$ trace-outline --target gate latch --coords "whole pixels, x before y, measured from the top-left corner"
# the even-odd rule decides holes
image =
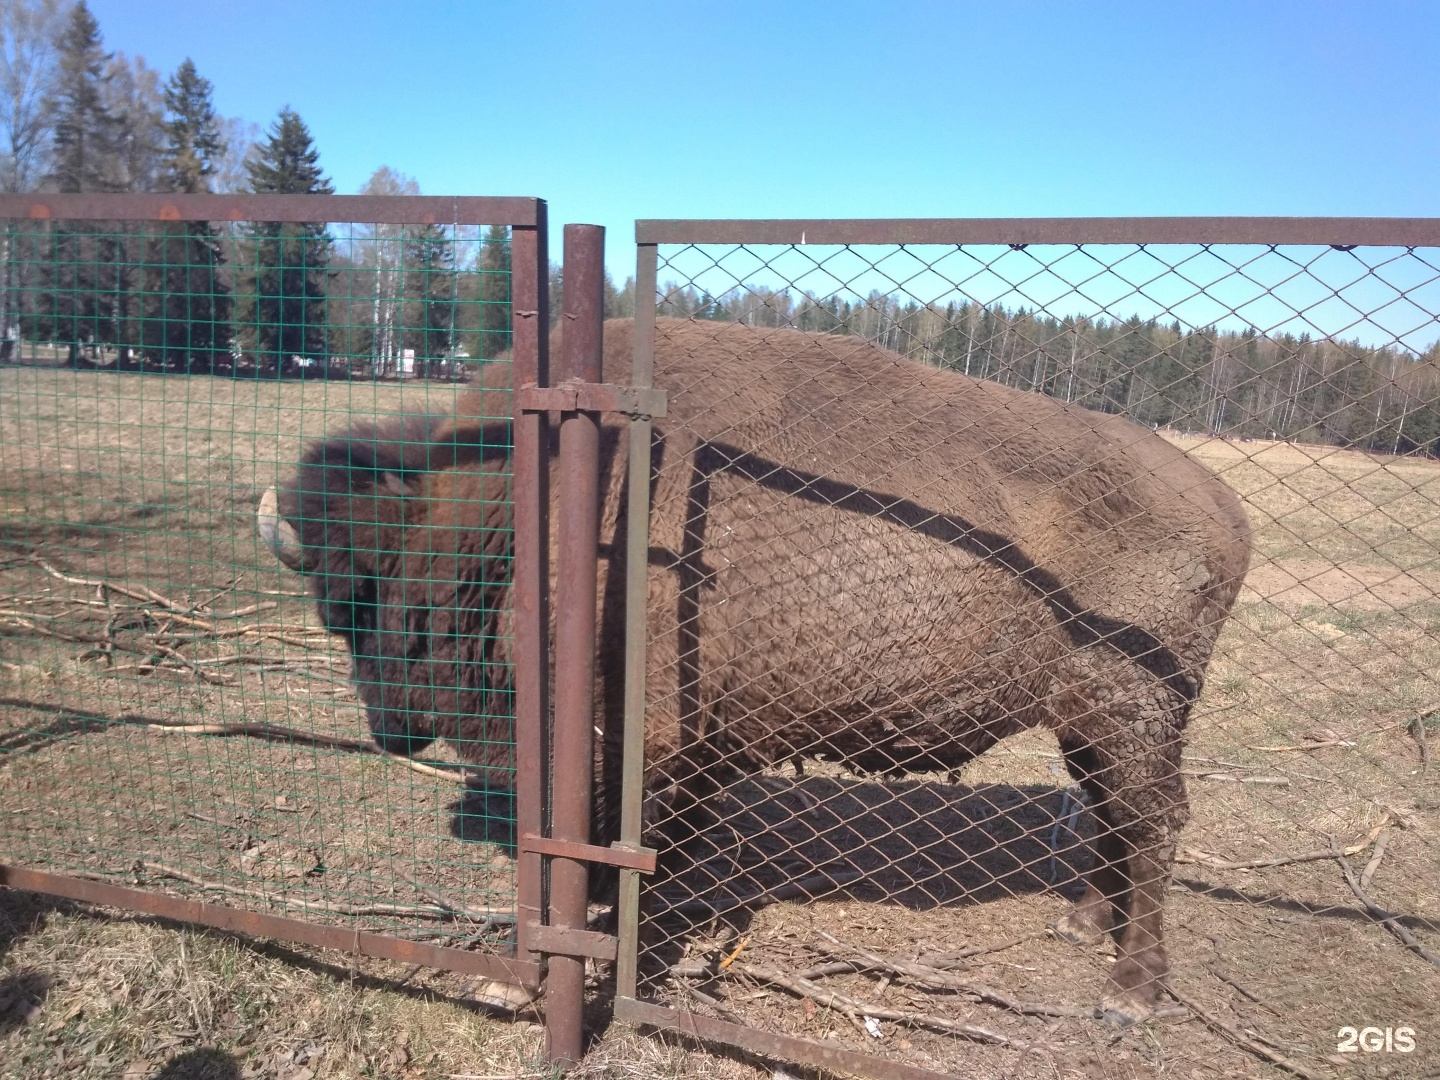
[[[641,417],[662,418],[667,414],[668,394],[662,389],[567,380],[555,386],[542,387],[529,384],[514,389],[515,401],[520,410],[526,412],[589,412],[612,413]]]
[[[526,833],[521,836],[520,851],[525,852],[574,859],[580,861],[608,865],[650,873],[655,873],[657,853],[655,849],[636,846],[623,846],[618,842],[608,847],[543,837],[533,833]]]

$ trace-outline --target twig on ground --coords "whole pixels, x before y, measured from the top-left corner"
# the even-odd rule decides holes
[[[1440,956],[1426,948],[1400,922],[1398,916],[1380,907],[1365,892],[1355,876],[1352,865],[1331,839],[1335,859],[1339,863],[1347,884],[1372,918],[1383,925],[1410,950],[1436,967],[1440,967]]]
[[[1238,1046],[1305,1080],[1325,1080],[1321,1075],[1296,1062],[1261,1042],[1251,1038],[1207,1011],[1187,997],[1180,994],[1172,988],[1168,992],[1208,1026],[1231,1039]]]
[[[722,1018],[731,1023],[745,1025],[744,1019],[724,1005],[721,1001],[714,997],[701,991],[689,983],[685,983],[684,988],[690,996],[713,1009]]]
[[[443,767],[388,753],[370,741],[300,730],[258,721],[211,724],[177,724],[158,721],[137,713],[123,713],[114,717],[74,710],[73,715],[103,725],[131,726],[173,734],[225,737],[244,736],[272,742],[313,746],[371,755],[403,765],[423,775],[436,777],[463,784],[468,781],[471,770],[464,766]]]
[[[57,569],[38,555],[30,554],[29,561],[38,566],[52,577],[70,584],[93,588],[106,592],[115,592],[133,599],[157,604],[171,611],[178,612],[186,612],[192,609],[177,604],[168,598],[144,586],[136,587],[115,583],[104,579],[94,579],[71,576]]]
[[[1260,1005],[1273,1013],[1278,1011],[1210,962],[1206,962],[1202,965],[1216,978],[1230,986],[1247,999],[1256,1004]]]
[[[976,956],[1007,950],[1020,944],[1046,936],[1046,931],[1037,931],[1033,933],[1013,938],[993,945],[973,946],[949,953],[923,953],[916,962],[941,970],[953,970],[957,968],[971,966],[966,962]]]
[[[1420,775],[1422,780],[1427,779],[1431,761],[1431,751],[1427,729],[1427,720],[1440,709],[1440,705],[1427,706],[1412,718],[1408,726],[1409,732],[1418,744],[1421,758],[1421,766]]]
[[[658,916],[674,913],[697,913],[715,915],[741,908],[757,908],[781,901],[800,898],[808,899],[841,888],[863,877],[863,872],[853,867],[832,872],[823,872],[747,896],[729,894],[710,898],[694,897],[675,902],[663,896],[656,897],[663,905],[654,913]]]
[[[445,908],[432,905],[405,905],[382,903],[360,905],[344,904],[326,901],[309,901],[252,890],[212,881],[158,862],[139,860],[135,865],[135,869],[175,879],[200,887],[292,908],[354,917],[382,915],[416,917],[453,918],[455,913]],[[513,912],[494,912],[491,917],[499,917]]]
[[[456,901],[437,888],[425,884],[404,871],[398,871],[401,877],[408,881],[417,891],[431,899],[434,903],[445,910],[471,918],[487,926],[497,921],[496,913],[492,910],[475,908]],[[508,922],[513,921],[513,915],[507,913],[500,921]]]
[[[1291,782],[1290,777],[1276,776],[1243,776],[1230,773],[1195,770],[1185,770],[1185,775],[1192,778],[1212,782],[1230,782],[1263,786],[1289,786]]]
[[[727,974],[741,974],[760,982],[770,983],[842,1013],[856,1022],[863,1023],[860,1017],[870,1017],[880,1020],[888,1020],[913,1027],[936,1030],[974,1041],[1004,1046],[1018,1050],[1030,1050],[1031,1045],[984,1028],[929,1014],[904,1012],[857,1000],[802,979],[788,975],[767,964],[737,962],[727,969]]]
[[[1362,889],[1368,888],[1371,879],[1378,868],[1384,856],[1390,833],[1388,828],[1381,831],[1376,838],[1373,853],[1363,869],[1359,879],[1359,884]]]
[[[205,671],[200,667],[198,662],[186,657],[177,650],[168,646],[156,643],[154,647],[161,654],[179,663],[191,671],[199,678],[212,685],[229,685],[231,680],[226,676],[215,672]]]
[[[314,732],[307,732],[259,721],[232,723],[179,725],[154,721],[136,714],[122,714],[114,722],[172,733],[220,737],[245,736],[276,742],[287,742],[343,750],[377,756],[401,764],[421,774],[463,783],[468,780],[469,770],[463,767],[453,768],[439,767],[385,752],[372,742]]]
[[[817,946],[823,953],[843,959],[848,955],[861,957],[868,968],[903,978],[926,989],[951,991],[969,995],[979,1000],[1024,1015],[1094,1019],[1098,1015],[1095,1007],[1019,1001],[1003,991],[917,962],[894,959],[864,948],[842,942],[824,930],[816,931],[835,947]]]
[[[1324,849],[1291,856],[1280,856],[1263,859],[1238,861],[1222,859],[1198,849],[1181,846],[1175,857],[1176,864],[1200,865],[1220,870],[1262,869],[1306,862],[1327,860],[1337,858],[1337,848]],[[1393,818],[1388,814],[1362,838],[1342,849],[1338,849],[1338,855],[1350,856],[1357,854],[1369,847],[1385,829],[1393,823]]]

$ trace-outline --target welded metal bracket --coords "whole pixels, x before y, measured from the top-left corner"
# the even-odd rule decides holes
[[[522,835],[519,847],[522,852],[574,859],[580,861],[614,866],[654,874],[656,867],[657,853],[655,849],[626,845],[617,842],[609,847],[605,847],[544,837],[530,832]]]
[[[516,404],[521,412],[588,412],[611,413],[639,417],[662,418],[667,414],[668,394],[662,389],[567,380],[553,386],[522,385],[514,391]]]
[[[542,954],[584,957],[613,962],[617,958],[618,944],[616,936],[598,932],[548,925],[533,921],[527,925],[529,947]]]

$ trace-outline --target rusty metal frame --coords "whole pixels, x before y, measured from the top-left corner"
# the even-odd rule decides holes
[[[512,228],[512,376],[516,384],[548,383],[548,251],[546,202],[536,198],[293,195],[67,194],[0,194],[0,218],[112,221],[239,220],[308,223],[351,222],[398,224],[504,225]],[[0,863],[0,885],[141,912],[230,931],[471,974],[536,989],[544,976],[540,953],[527,941],[527,929],[542,912],[542,861],[537,853],[519,852],[516,869],[517,937],[513,956],[476,952],[180,898],[166,894]],[[514,430],[516,721],[516,832],[539,832],[547,794],[545,721],[549,713],[548,636],[548,467],[545,463],[547,415],[515,409]]]
[[[168,894],[123,887],[104,882],[0,864],[0,885],[90,903],[131,910],[242,934],[293,942],[475,975],[533,988],[539,985],[540,970],[537,964],[489,953],[472,952],[390,936],[174,897]]]
[[[543,199],[513,197],[390,196],[250,194],[24,193],[0,195],[0,218],[65,219],[133,221],[273,221],[298,223],[361,222],[383,224],[434,224],[503,225],[518,228],[544,228],[545,206]]]
[[[643,247],[656,244],[895,245],[931,244],[1090,245],[1230,244],[1421,247],[1440,246],[1440,218],[1159,217],[1121,218],[1083,218],[889,219],[780,219],[758,220],[695,219],[644,219],[636,221],[636,242]]]

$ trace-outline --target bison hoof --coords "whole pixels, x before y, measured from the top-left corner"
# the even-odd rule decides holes
[[[1109,1026],[1123,1030],[1143,1022],[1154,1013],[1154,1003],[1145,1000],[1143,995],[1134,992],[1118,993],[1104,994],[1099,1004],[1099,1010],[1102,1020]]]
[[[1076,906],[1053,925],[1054,932],[1065,940],[1077,945],[1092,946],[1100,944],[1106,937],[1106,928],[1102,926],[1089,909]]]
[[[533,1003],[538,997],[540,993],[519,986],[492,980],[486,980],[470,995],[476,1003],[493,1010],[508,1013],[513,1013]]]
[[[1109,984],[1099,1003],[1102,1018],[1109,1024],[1123,1029],[1145,1021],[1154,1013],[1164,987],[1165,974],[1163,962],[1156,968],[1144,964],[1131,957],[1121,957],[1111,970]]]

